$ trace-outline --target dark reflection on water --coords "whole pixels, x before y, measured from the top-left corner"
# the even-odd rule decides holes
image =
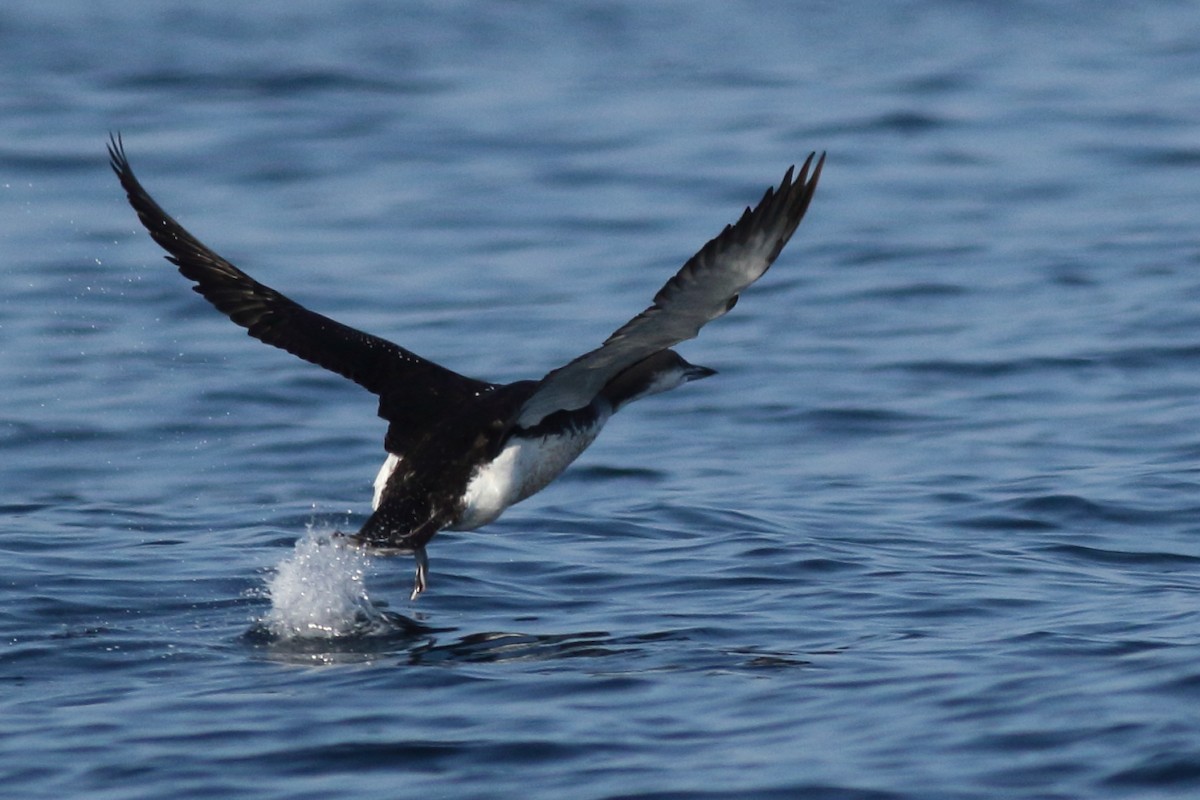
[[[422,664],[473,663],[497,663],[519,661],[544,661],[572,658],[603,658],[616,656],[631,655],[637,650],[637,642],[620,642],[603,632],[587,632],[575,634],[537,635],[517,633],[491,632],[470,634],[450,643],[433,642],[413,648],[408,655],[407,663],[414,665]]]
[[[359,628],[335,637],[284,637],[272,632],[267,626],[258,623],[241,636],[241,641],[269,660],[300,665],[323,665],[385,662],[395,657],[399,666],[452,666],[458,664],[495,664],[525,662],[551,662],[566,659],[588,659],[596,662],[588,668],[623,672],[635,663],[652,670],[753,670],[808,667],[811,662],[794,655],[740,648],[689,658],[688,663],[671,664],[657,656],[654,649],[669,641],[685,643],[693,640],[683,631],[617,636],[601,631],[555,634],[534,634],[514,632],[480,632],[454,636],[454,629],[433,627],[402,615],[385,611],[378,617],[361,619]]]
[[[703,655],[692,654],[686,663],[672,662],[655,653],[654,646],[664,639],[688,639],[675,633],[638,636],[613,636],[602,633],[539,635],[494,632],[468,635],[449,643],[432,642],[414,647],[403,662],[408,665],[452,665],[458,663],[494,663],[554,661],[564,659],[587,659],[595,661],[589,668],[615,672],[669,671],[760,670],[799,668],[810,666],[810,662],[796,656],[747,650],[714,651]]]

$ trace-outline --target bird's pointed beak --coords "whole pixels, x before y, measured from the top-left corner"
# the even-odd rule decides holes
[[[685,374],[685,378],[688,382],[708,377],[717,374],[717,370],[699,365],[689,364]]]

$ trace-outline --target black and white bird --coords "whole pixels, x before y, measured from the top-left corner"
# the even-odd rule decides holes
[[[379,397],[378,415],[389,423],[383,446],[388,455],[374,482],[373,513],[351,540],[377,553],[413,554],[416,561],[414,600],[427,586],[427,544],[440,529],[471,530],[495,521],[506,508],[543,489],[590,445],[613,414],[631,402],[713,374],[714,370],[688,363],[671,347],[697,335],[702,326],[732,309],[740,293],[766,272],[796,230],[814,194],[825,158],[811,154],[796,175],[790,167],[777,188],[769,188],[757,204],[700,249],[656,294],[651,305],[611,334],[601,346],[536,379],[499,384],[466,377],[381,338],[358,331],[308,309],[255,280],[200,242],[161,208],[136,179],[118,136],[108,146],[111,165],[144,227],[200,295],[256,338],[350,379]]]

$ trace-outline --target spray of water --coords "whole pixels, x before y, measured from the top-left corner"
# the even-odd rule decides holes
[[[360,635],[388,626],[384,614],[370,601],[365,584],[365,578],[371,559],[360,549],[347,544],[327,531],[317,531],[311,528],[296,542],[293,552],[279,564],[266,584],[272,607],[262,623],[273,636],[281,638],[331,638]]]

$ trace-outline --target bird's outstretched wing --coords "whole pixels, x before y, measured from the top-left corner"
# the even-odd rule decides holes
[[[810,155],[793,181],[794,167],[788,169],[778,188],[769,188],[754,209],[747,208],[740,219],[702,247],[657,293],[652,305],[614,332],[600,347],[545,375],[536,391],[521,408],[515,423],[521,428],[530,428],[555,411],[572,410],[587,405],[611,379],[640,360],[697,335],[702,326],[732,309],[740,293],[766,272],[793,234],[805,214],[818,183],[825,158],[823,153],[809,175],[816,153]]]
[[[402,427],[421,427],[449,404],[494,388],[492,384],[468,378],[421,357],[389,341],[362,332],[307,309],[269,287],[259,283],[200,242],[159,206],[134,176],[119,136],[112,136],[108,148],[111,164],[142,224],[184,276],[196,283],[193,289],[253,337],[341,375],[380,396],[380,416]]]

